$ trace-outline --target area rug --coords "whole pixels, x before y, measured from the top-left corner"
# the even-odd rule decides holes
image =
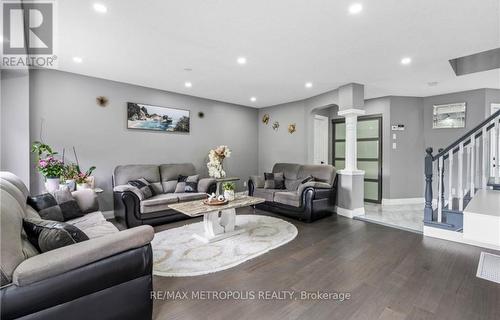
[[[192,237],[193,233],[203,233],[203,222],[195,223],[157,233],[152,242],[154,264],[153,265],[153,274],[158,276],[173,277],[194,276],[207,274],[228,269],[265,253],[289,242],[297,236],[297,228],[292,224],[281,219],[277,218],[259,215],[236,215],[236,224],[246,229],[244,233],[212,243],[206,244]]]

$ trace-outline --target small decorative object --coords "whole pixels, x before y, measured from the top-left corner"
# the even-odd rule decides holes
[[[222,145],[214,149],[210,150],[208,155],[209,161],[207,165],[209,176],[218,179],[223,178],[227,175],[223,168],[223,163],[224,159],[230,157],[231,151],[228,146]]]
[[[127,127],[131,129],[150,130],[167,132],[188,133],[190,132],[190,112],[191,111],[173,108],[168,108],[150,105],[129,102],[127,105]]]
[[[200,118],[204,118],[204,112],[200,112],[202,111],[198,112],[198,117]]]
[[[225,182],[227,183],[223,183],[224,197],[226,199],[230,201],[233,201],[235,198],[235,184],[232,182]]]
[[[278,121],[275,121],[272,126],[272,127],[274,130],[278,130],[278,129],[280,125]]]
[[[60,179],[63,172],[64,165],[62,161],[55,158],[58,152],[54,152],[50,146],[39,141],[35,141],[32,146],[31,152],[35,153],[37,162],[36,167],[40,173],[46,179],[45,185],[48,192],[53,192],[59,189]]]
[[[466,112],[466,103],[464,102],[462,103],[457,103],[442,105],[434,105],[433,114],[433,129],[452,128],[465,128]]]
[[[292,123],[288,125],[288,131],[291,135],[292,134],[296,131],[296,123]]]
[[[75,178],[78,175],[79,171],[78,166],[74,163],[69,163],[64,165],[64,167],[62,176],[66,184],[70,191],[74,191],[76,189],[76,185]]]
[[[207,205],[214,206],[223,205],[228,203],[228,200],[221,195],[217,196],[214,194],[210,195],[209,195],[208,199],[204,200],[203,203]]]
[[[97,104],[102,107],[106,107],[109,101],[107,97],[103,96],[98,96],[96,99]]]
[[[264,114],[263,119],[262,117],[262,122],[267,125],[269,122],[270,118],[269,114]]]

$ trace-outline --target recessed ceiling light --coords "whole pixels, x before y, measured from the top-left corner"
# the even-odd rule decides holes
[[[182,70],[189,72],[193,71],[192,70],[192,68],[187,68],[189,67],[185,68]]]
[[[349,6],[349,10],[348,8],[350,14],[356,14],[360,13],[363,9],[363,8],[362,4],[358,3],[354,3]]]
[[[184,85],[186,86],[184,87],[191,88],[192,87],[192,83],[188,81],[187,82],[186,81]]]
[[[401,64],[406,65],[410,64],[412,61],[412,59],[408,57],[405,57],[401,59]]]
[[[106,13],[107,11],[107,7],[104,5],[100,3],[94,3],[93,7],[96,12],[102,13]]]
[[[73,61],[76,63],[82,63],[83,61],[84,60],[80,57],[77,56],[73,57]]]
[[[256,97],[251,97],[250,100],[252,102],[256,102],[257,98],[256,100]]]
[[[237,63],[241,65],[246,64],[247,60],[245,57],[238,57],[237,59]]]
[[[306,88],[312,88],[313,85],[312,82],[306,82],[305,85]]]

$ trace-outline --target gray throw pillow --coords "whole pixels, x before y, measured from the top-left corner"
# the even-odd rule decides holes
[[[27,235],[29,241],[42,253],[79,242],[90,240],[84,232],[72,225],[62,222],[38,219],[23,219],[23,227]]]
[[[28,204],[36,210],[42,219],[58,221],[62,222],[84,216],[82,211],[68,189],[63,189],[61,190],[57,190],[52,193],[48,193],[28,198]]]
[[[180,175],[179,174],[178,180],[175,191],[175,193],[192,193],[197,192],[197,186],[199,178],[199,175],[186,176]]]
[[[154,190],[148,181],[144,178],[140,178],[140,179],[129,181],[128,184],[135,187],[139,189],[139,191],[143,194],[143,198],[146,199],[153,197],[156,194]]]
[[[284,189],[285,186],[284,181],[284,176],[283,172],[279,172],[281,173],[264,173],[265,180],[264,184],[264,188],[267,189]]]

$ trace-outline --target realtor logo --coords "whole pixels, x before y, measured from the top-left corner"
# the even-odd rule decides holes
[[[54,62],[57,58],[54,54],[54,1],[2,1],[3,33],[3,48],[2,67],[54,67]]]

